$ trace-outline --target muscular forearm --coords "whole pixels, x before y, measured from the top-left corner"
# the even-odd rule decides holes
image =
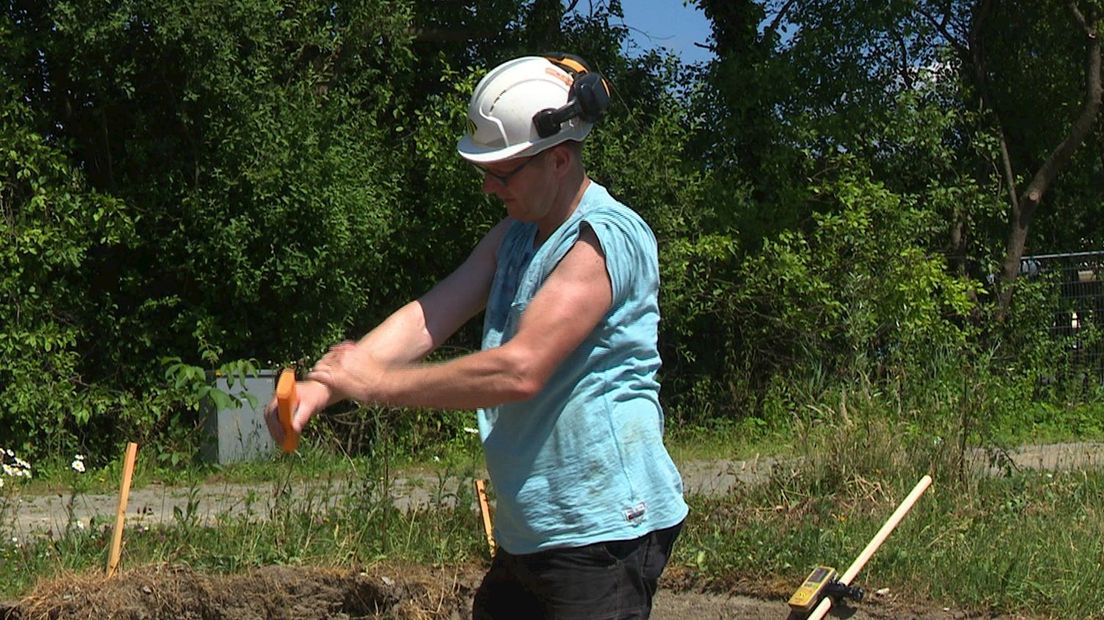
[[[349,347],[355,348],[358,352],[353,356],[373,360],[373,365],[377,364],[385,366],[403,365],[418,361],[434,349],[436,345],[426,329],[423,310],[419,302],[415,301],[403,306],[355,343],[342,343],[333,349]],[[312,374],[315,378],[307,381],[325,391],[326,399],[319,408],[323,409],[346,399],[365,400],[348,389],[338,389],[326,381],[319,381],[312,369]]]
[[[433,350],[438,344],[426,328],[425,315],[420,301],[413,301],[405,305],[393,313],[379,325],[359,340],[356,345],[359,348],[363,347],[373,358],[384,364],[405,364],[420,360]]]
[[[523,353],[506,346],[472,354],[442,363],[387,366],[375,378],[367,378],[362,384],[364,391],[358,398],[398,406],[462,409],[492,406],[531,398],[542,388],[545,378],[525,358]]]

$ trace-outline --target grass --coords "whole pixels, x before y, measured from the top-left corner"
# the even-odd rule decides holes
[[[857,578],[868,591],[887,586],[896,596],[982,612],[1076,619],[1104,617],[1104,486],[1104,472],[1098,468],[1082,471],[1042,471],[1007,469],[995,475],[967,463],[974,447],[1010,447],[1023,443],[1103,440],[1104,408],[1098,403],[1059,406],[1018,398],[986,384],[941,394],[934,391],[909,400],[861,384],[806,400],[816,405],[790,406],[792,426],[760,436],[760,442],[738,442],[732,452],[792,455],[764,484],[737,487],[726,497],[691,497],[692,514],[673,558],[709,587],[786,598],[815,565],[826,564],[845,570],[924,473],[930,473],[936,481]],[[712,429],[704,433],[689,433],[689,455],[719,455],[708,447]]]
[[[857,582],[869,591],[885,586],[901,597],[983,612],[1080,619],[1104,616],[1104,471],[1010,471],[995,476],[964,466],[960,439],[971,445],[1020,440],[1042,423],[1054,431],[1046,436],[1054,440],[1099,438],[1092,428],[1100,407],[1023,411],[1017,425],[990,410],[964,408],[957,400],[911,408],[861,386],[844,397],[823,398],[820,406],[794,407],[791,427],[766,430],[735,425],[700,429],[670,429],[671,451],[677,461],[738,458],[781,453],[794,457],[761,484],[738,486],[727,496],[691,498],[692,512],[672,562],[704,586],[785,598],[815,564],[828,564],[844,570],[921,476],[930,472],[936,481],[860,575]],[[429,506],[408,513],[392,507],[389,486],[397,471],[421,470],[470,479],[480,474],[481,458],[474,436],[417,455],[349,458],[323,445],[306,446],[302,454],[265,463],[220,468],[198,467],[175,476],[197,488],[200,481],[257,484],[278,491],[272,504],[253,498],[245,511],[204,524],[190,503],[165,526],[128,529],[125,562],[131,565],[165,562],[186,564],[204,572],[227,573],[270,564],[349,566],[386,559],[437,565],[482,562],[486,554],[480,521],[472,509],[471,484],[432,488]],[[62,537],[0,544],[0,599],[20,596],[40,580],[71,570],[102,571],[110,538],[109,530],[71,528]],[[117,472],[112,468],[90,473],[109,492],[117,491]],[[352,492],[333,502],[335,486],[358,480]],[[52,489],[72,482],[67,474],[38,484]],[[139,476],[147,483],[159,474],[152,467]],[[986,417],[986,424],[962,423],[973,416]]]
[[[1001,478],[972,477],[963,482],[946,473],[936,475],[935,482],[859,575],[856,582],[869,592],[884,587],[905,598],[980,611],[1060,618],[1100,618],[1104,607],[1104,577],[1099,570],[1104,553],[1104,472],[1024,472]],[[693,498],[693,521],[678,545],[675,560],[692,568],[706,584],[719,588],[742,587],[761,594],[784,596],[791,591],[774,589],[770,584],[790,584],[790,590],[816,565],[827,564],[843,573],[915,483],[914,479],[856,469],[848,478],[823,477],[826,473],[807,469],[779,475],[763,486],[741,489],[724,498]]]
[[[238,572],[256,566],[275,564],[337,566],[367,564],[386,558],[399,558],[413,562],[436,565],[476,561],[486,552],[478,516],[468,509],[473,500],[470,484],[460,484],[454,492],[442,485],[432,490],[428,505],[404,513],[393,506],[388,479],[379,470],[364,472],[362,483],[347,492],[336,477],[322,483],[286,480],[273,502],[259,500],[262,495],[245,499],[244,511],[216,515],[214,523],[205,522],[194,501],[175,511],[169,524],[127,527],[125,561],[129,566],[164,562],[185,564],[197,570],[218,573]],[[0,581],[0,598],[18,597],[40,580],[69,571],[103,571],[111,538],[110,527],[89,528],[72,525],[54,539],[43,537],[13,543],[9,537],[0,542],[0,571],[6,578]],[[455,473],[470,480],[472,471]]]
[[[1054,431],[1046,437],[1053,441],[1099,440],[1100,405],[1085,405],[1062,410],[1018,402],[1018,418],[991,407],[991,394],[969,406],[954,400],[924,409],[910,409],[876,391],[859,388],[796,414],[789,443],[793,457],[764,484],[736,488],[728,497],[692,498],[693,517],[677,549],[675,561],[690,567],[704,583],[721,588],[739,587],[762,594],[785,596],[819,563],[846,569],[921,476],[930,473],[936,482],[857,578],[869,590],[885,587],[907,598],[985,612],[1060,618],[1104,618],[1104,576],[1098,568],[1104,563],[1104,473],[1097,458],[1094,470],[1044,471],[1009,468],[995,474],[971,458],[973,446],[1010,445],[1029,439],[1040,418]]]
[[[757,425],[744,423],[720,423],[707,426],[693,426],[685,428],[667,425],[665,440],[669,452],[676,463],[725,459],[730,460],[745,460],[760,456],[781,456],[793,452],[793,436],[788,429],[772,429],[764,430]]]
[[[1104,405],[1097,403],[1079,403],[1064,405],[1059,405],[1045,403],[1031,403],[1027,406],[1020,408],[1019,415],[1009,417],[994,431],[997,439],[1007,444],[1036,443],[1055,443],[1069,441],[1104,441]]]
[[[353,456],[345,453],[339,441],[330,435],[309,433],[302,438],[298,451],[287,457],[274,452],[273,459],[227,464],[202,463],[197,457],[174,464],[165,464],[145,453],[152,447],[140,445],[135,469],[132,479],[132,488],[139,489],[154,484],[181,486],[204,483],[256,484],[277,481],[290,474],[297,479],[311,479],[329,477],[356,479],[383,460],[394,470],[415,471],[433,471],[465,468],[482,456],[477,435],[463,433],[449,441],[437,444],[428,449],[394,449],[392,441],[381,441],[379,451]],[[79,479],[79,492],[100,494],[117,492],[121,476],[122,450],[116,458],[108,459],[108,464],[78,476],[70,467],[70,458],[64,457],[48,462],[35,464],[34,478],[22,485],[23,493],[40,495],[59,493],[68,494]]]

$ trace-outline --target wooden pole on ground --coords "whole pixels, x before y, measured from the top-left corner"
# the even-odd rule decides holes
[[[486,491],[485,481],[481,479],[475,479],[474,483],[479,505],[484,530],[489,549],[490,556],[493,558],[495,554],[495,542],[493,536],[493,531],[489,504]]]
[[[849,585],[854,578],[865,565],[870,558],[906,515],[915,503],[931,484],[932,480],[931,476],[925,475],[902,502],[857,558],[838,581],[844,585]],[[806,620],[821,620],[828,612],[832,605],[831,597],[825,597]]]
[[[137,443],[129,442],[127,446],[124,459],[124,464],[115,526],[106,571],[108,578],[112,577],[117,571],[120,558],[126,510],[133,472],[135,466],[137,447]]]

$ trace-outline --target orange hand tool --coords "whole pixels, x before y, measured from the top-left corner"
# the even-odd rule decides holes
[[[299,434],[294,431],[291,424],[293,415],[298,405],[298,399],[296,389],[296,378],[294,369],[283,369],[277,384],[276,393],[278,408],[278,417],[284,432],[284,437],[281,447],[286,454],[297,450]]]

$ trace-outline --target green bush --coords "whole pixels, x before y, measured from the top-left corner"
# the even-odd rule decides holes
[[[16,97],[10,84],[0,83],[0,228],[0,342],[0,444],[28,455],[32,459],[43,452],[68,451],[74,447],[75,437],[97,417],[120,414],[126,407],[125,395],[97,383],[84,372],[83,356],[90,343],[89,316],[96,308],[86,291],[96,275],[86,268],[94,254],[105,248],[124,246],[134,238],[135,223],[119,200],[90,189],[81,174],[58,148],[33,128],[33,113]]]

